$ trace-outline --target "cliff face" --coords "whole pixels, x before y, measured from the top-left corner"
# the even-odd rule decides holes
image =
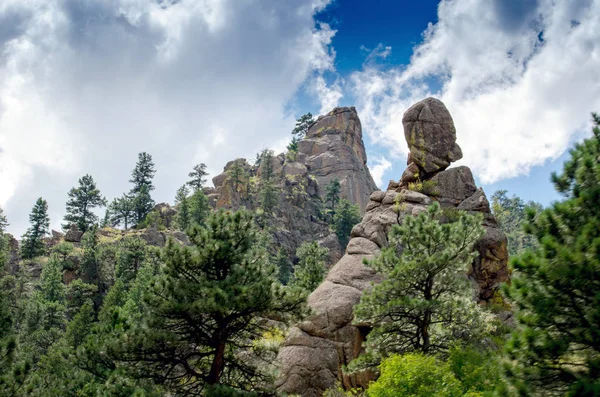
[[[408,109],[403,119],[406,136],[410,149],[419,151],[419,155],[409,157],[409,165],[399,182],[391,182],[387,191],[377,191],[371,194],[363,219],[352,231],[352,237],[343,256],[329,272],[325,280],[307,299],[313,315],[292,329],[280,351],[281,375],[277,385],[279,392],[300,395],[307,397],[321,396],[324,390],[334,386],[338,379],[347,388],[367,385],[371,378],[367,373],[347,377],[340,369],[360,354],[368,326],[353,326],[353,308],[360,300],[363,291],[380,280],[380,276],[363,264],[363,259],[373,259],[387,243],[387,235],[393,225],[401,223],[406,216],[418,214],[435,200],[444,208],[483,213],[486,233],[474,248],[480,253],[468,273],[477,286],[479,299],[485,301],[491,298],[501,282],[508,280],[507,261],[508,257],[506,236],[498,228],[483,190],[477,188],[470,169],[466,166],[446,169],[449,164],[462,156],[456,141],[455,129],[450,115],[441,101],[429,98]]]
[[[320,116],[310,128],[305,138],[298,143],[298,152],[294,155],[279,154],[273,158],[273,172],[279,195],[278,201],[271,224],[276,245],[284,249],[290,256],[294,255],[296,249],[305,241],[319,240],[322,245],[330,249],[330,260],[332,264],[341,257],[343,248],[320,215],[322,208],[327,185],[335,179],[340,181],[342,198],[348,199],[352,203],[358,205],[363,214],[368,203],[370,194],[378,189],[373,180],[366,165],[367,158],[362,137],[361,123],[354,108],[336,108],[326,115]],[[210,200],[214,207],[235,209],[243,207],[255,210],[258,206],[258,197],[254,184],[260,179],[264,165],[258,166],[251,165],[244,159],[236,159],[226,164],[223,173],[213,178],[214,189],[207,191]]]

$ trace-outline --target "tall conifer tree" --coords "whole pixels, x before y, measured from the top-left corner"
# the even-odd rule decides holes
[[[509,298],[518,308],[517,317],[519,325],[508,344],[509,363],[506,370],[518,395],[560,395],[585,397],[600,395],[600,168],[600,115],[593,114],[593,135],[573,148],[561,174],[553,174],[552,179],[557,190],[565,196],[565,201],[555,203],[537,215],[534,210],[529,210],[526,231],[535,237],[539,246],[520,255],[511,261],[514,273],[511,285],[504,288]]]
[[[79,187],[71,189],[68,193],[69,198],[66,205],[66,214],[64,218],[65,222],[63,229],[68,230],[75,223],[79,230],[84,232],[99,221],[98,216],[93,212],[93,208],[106,206],[106,199],[102,196],[93,179],[90,175],[86,175],[78,180]]]
[[[48,205],[46,201],[40,197],[36,202],[29,217],[29,220],[31,225],[23,236],[21,252],[22,258],[29,259],[46,254],[46,250],[43,239],[49,232],[50,220],[48,214]]]

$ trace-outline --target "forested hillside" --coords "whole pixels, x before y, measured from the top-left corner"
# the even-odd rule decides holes
[[[131,189],[120,197],[107,199],[91,175],[83,175],[67,195],[61,232],[49,230],[48,203],[41,197],[33,204],[27,231],[17,239],[6,232],[10,223],[0,207],[0,396],[268,396],[273,395],[332,396],[600,396],[600,117],[594,115],[593,135],[574,147],[562,171],[551,179],[564,198],[546,208],[503,191],[494,192],[489,202],[467,166],[448,168],[462,156],[452,118],[443,103],[430,97],[414,105],[403,116],[404,133],[411,153],[406,171],[384,191],[378,191],[367,168],[361,126],[355,108],[338,108],[315,120],[309,113],[298,120],[286,152],[278,156],[266,148],[251,162],[241,158],[229,162],[208,188],[206,165],[190,166],[189,181],[173,194],[173,203],[155,204],[152,195],[156,170],[151,154],[141,152],[132,170],[118,177],[130,177]]]

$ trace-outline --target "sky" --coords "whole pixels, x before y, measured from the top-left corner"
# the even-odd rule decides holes
[[[28,216],[37,197],[48,199],[52,228],[59,230],[69,189],[85,174],[92,174],[103,194],[110,200],[130,190],[129,175],[141,150],[152,154],[157,168],[153,196],[157,202],[171,202],[194,164],[205,162],[212,177],[220,173],[226,162],[237,157],[253,158],[263,147],[282,151],[291,136],[294,120],[304,113],[323,114],[338,106],[356,106],[362,122],[370,169],[378,185],[384,189],[390,179],[398,180],[405,167],[408,150],[400,121],[406,108],[429,95],[442,99],[452,114],[464,156],[456,165],[469,165],[489,197],[497,188],[546,205],[559,198],[550,182],[550,173],[560,171],[570,146],[590,135],[591,112],[600,108],[600,0],[445,0],[439,1],[367,0],[0,0],[0,204],[10,221],[9,231],[20,237],[28,226]]]

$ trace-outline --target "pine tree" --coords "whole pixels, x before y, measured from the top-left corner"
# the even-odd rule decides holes
[[[383,275],[384,280],[370,291],[364,293],[359,304],[355,308],[355,323],[376,324],[366,340],[366,354],[350,364],[354,370],[379,364],[381,358],[391,354],[401,354],[413,352],[428,354],[444,354],[453,343],[459,340],[477,339],[485,329],[485,317],[474,299],[474,291],[466,276],[467,270],[477,254],[473,249],[474,245],[483,234],[482,217],[460,213],[456,222],[443,224],[439,223],[442,213],[439,204],[435,203],[416,217],[407,216],[401,225],[394,225],[389,234],[389,246],[383,249],[378,257],[367,264]]]
[[[120,241],[117,256],[117,262],[115,266],[115,277],[120,280],[127,286],[134,280],[146,257],[146,245],[145,241],[137,237],[127,236]]]
[[[242,165],[243,159],[236,159],[232,165],[227,172],[229,181],[231,181],[234,190],[239,193],[244,193],[247,197],[248,191],[248,176],[245,170]]]
[[[541,204],[531,201],[526,203],[520,198],[515,195],[509,198],[506,190],[498,190],[492,196],[492,200],[491,209],[500,227],[507,237],[509,255],[513,256],[527,249],[535,248],[537,244],[534,237],[526,233],[523,227],[527,217],[526,212],[530,208],[538,214],[542,209]]]
[[[147,187],[148,192],[154,190],[153,179],[156,172],[154,163],[151,155],[145,152],[143,152],[138,154],[138,160],[134,169],[132,172],[132,177],[129,182],[135,184],[131,191],[132,194],[136,195],[141,192],[143,187]]]
[[[324,278],[326,271],[326,262],[328,255],[328,249],[319,245],[317,241],[305,242],[296,250],[296,256],[300,259],[295,268],[292,285],[299,287],[309,292],[313,291],[320,285]]]
[[[140,190],[134,198],[133,201],[133,205],[135,209],[134,218],[135,224],[138,225],[142,223],[145,219],[147,215],[151,212],[155,205],[155,201],[151,198],[149,188],[148,186],[142,186]]]
[[[196,192],[202,189],[207,180],[205,179],[209,172],[206,172],[206,166],[203,162],[193,167],[193,171],[187,175],[192,179],[186,183],[191,187],[193,192]]]
[[[307,134],[310,127],[314,122],[313,115],[309,112],[309,113],[303,115],[296,121],[296,125],[292,132],[292,134],[301,139]]]
[[[211,208],[206,195],[202,190],[198,190],[189,198],[190,216],[190,225],[194,225],[203,226],[211,211]]]
[[[348,200],[342,199],[339,203],[338,208],[333,218],[333,227],[342,247],[344,247],[348,244],[352,228],[361,221],[361,217],[359,207],[356,205],[352,205]]]
[[[165,261],[164,275],[160,275],[144,299],[146,305],[141,325],[132,329],[128,337],[131,343],[125,346],[119,357],[139,376],[151,377],[168,388],[173,394],[200,395],[202,390],[210,395],[233,395],[234,391],[255,390],[268,385],[267,379],[252,357],[259,352],[251,348],[254,341],[270,328],[268,322],[259,321],[276,313],[279,321],[289,322],[303,312],[303,296],[297,294],[297,290],[286,289],[276,282],[277,270],[270,263],[267,252],[261,245],[252,214],[244,211],[233,213],[220,211],[211,215],[205,228],[193,227],[189,233],[193,247],[181,246],[169,240],[162,256]]]
[[[8,261],[8,245],[7,240],[5,234],[6,230],[9,225],[7,218],[4,214],[3,210],[0,206],[0,275],[2,275],[5,269],[5,267]]]
[[[94,224],[96,224],[99,220],[98,216],[93,213],[93,208],[106,206],[106,199],[102,196],[93,179],[90,175],[86,175],[78,180],[79,187],[71,189],[68,193],[69,200],[67,201],[66,208],[67,213],[64,218],[65,222],[62,229],[69,230],[74,223],[80,231],[84,232]]]
[[[136,209],[133,197],[126,194],[125,193],[122,197],[114,199],[110,205],[111,221],[112,226],[118,226],[122,224],[124,225],[125,230],[128,230],[128,226],[132,223],[135,218],[136,213]]]
[[[283,248],[280,248],[274,258],[274,261],[278,269],[278,279],[283,285],[287,285],[291,278],[291,264],[287,254]]]
[[[555,203],[537,215],[534,210],[529,210],[526,231],[537,239],[538,247],[527,251],[512,260],[511,264],[514,271],[511,285],[505,288],[508,298],[516,304],[518,326],[508,344],[509,365],[506,369],[518,395],[535,395],[598,396],[600,392],[600,287],[600,164],[600,116],[594,114],[593,135],[573,148],[561,174],[552,174],[552,180],[557,190],[565,196],[565,201]]]
[[[259,193],[259,204],[261,209],[265,215],[271,215],[278,203],[278,189],[274,181],[273,158],[273,151],[265,149],[262,153],[261,158],[261,169]]]
[[[48,216],[48,205],[46,201],[40,197],[36,202],[29,217],[30,227],[23,236],[21,255],[24,259],[29,259],[46,254],[46,250],[43,239],[49,232],[49,228],[50,220]]]
[[[328,206],[328,209],[330,213],[331,219],[333,219],[335,215],[336,207],[340,200],[340,192],[341,188],[339,179],[334,179],[327,185],[326,189],[325,202]]]
[[[100,271],[99,254],[97,226],[95,225],[90,228],[83,236],[81,242],[81,247],[83,251],[83,255],[80,266],[80,272],[84,281],[94,285],[99,285],[99,275]]]
[[[101,228],[106,228],[111,226],[111,216],[110,205],[106,207],[105,214],[100,225]]]
[[[132,173],[132,177],[129,181],[134,184],[129,195],[133,198],[133,204],[135,208],[135,214],[134,219],[136,224],[140,224],[154,207],[154,201],[151,197],[150,192],[154,190],[153,179],[156,172],[154,163],[151,155],[145,152],[143,152],[138,154],[138,161]]]
[[[189,193],[186,185],[182,185],[177,191],[175,199],[175,204],[177,208],[176,223],[181,231],[186,231],[189,227],[191,223],[190,204],[188,197]]]

